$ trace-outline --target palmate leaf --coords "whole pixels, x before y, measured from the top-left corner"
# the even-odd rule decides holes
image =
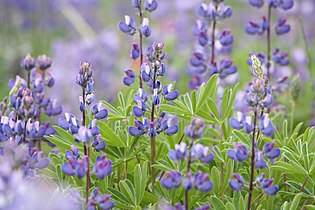
[[[148,176],[147,177],[148,162],[146,161],[141,168],[140,164],[137,164],[134,171],[134,181],[135,187],[136,201],[136,205],[140,205],[144,196],[146,185],[146,183]]]
[[[221,209],[219,210],[223,209],[222,210],[226,209],[226,208],[222,201],[218,198],[214,196],[212,196],[211,195],[210,202],[214,209]]]
[[[204,83],[200,86],[196,94],[197,96],[197,101],[196,112],[197,112],[203,107],[207,100],[209,98],[213,100],[214,100],[216,95],[217,95],[217,80],[218,74],[215,74],[214,76],[213,74],[206,84]]]
[[[106,140],[106,144],[113,146],[122,147],[127,147],[125,141],[122,140],[107,124],[101,121],[98,121],[97,124],[99,127],[101,136]]]

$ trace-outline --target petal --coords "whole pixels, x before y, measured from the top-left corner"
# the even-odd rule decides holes
[[[67,163],[63,163],[62,166],[62,172],[67,175],[70,176],[72,176],[74,174],[74,170],[69,163],[65,162]]]
[[[273,159],[277,158],[280,154],[280,149],[278,148],[274,148],[276,149],[272,149],[270,152],[266,153],[267,158],[272,159]]]
[[[138,129],[139,128],[133,127],[129,127],[128,130],[129,134],[133,136],[139,136],[143,134],[143,131]]]
[[[229,184],[230,188],[234,191],[238,191],[241,190],[242,186],[242,184],[237,181],[233,180],[229,180]]]
[[[231,127],[238,130],[243,128],[243,124],[236,119],[234,118],[230,118],[230,121],[229,122]]]
[[[173,125],[168,128],[164,130],[164,133],[170,136],[176,134],[178,130],[178,126],[177,125]]]
[[[278,191],[279,190],[278,186],[274,185],[271,186],[266,188],[264,188],[264,192],[269,195],[275,195]]]
[[[173,100],[177,99],[178,95],[179,94],[177,90],[174,90],[164,96],[165,99],[168,100]]]
[[[103,109],[101,110],[96,114],[94,115],[96,119],[103,119],[107,117],[108,116],[108,112],[107,109]]]

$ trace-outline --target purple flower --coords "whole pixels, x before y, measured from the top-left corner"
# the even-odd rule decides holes
[[[166,173],[166,177],[163,177],[161,180],[161,185],[169,190],[176,188],[180,186],[183,180],[183,176],[177,171],[173,171],[175,172],[168,172]]]
[[[206,204],[208,205],[205,205],[195,208],[195,210],[209,210],[210,209],[210,205]]]
[[[105,147],[105,141],[100,139],[100,135],[96,135],[94,138],[93,143],[92,141],[92,146],[95,150],[96,151],[98,152],[104,149]]]
[[[216,10],[214,5],[213,4],[213,3],[208,4],[202,3],[198,9],[197,11],[198,15],[199,15],[204,18],[212,20],[214,20],[216,16]]]
[[[108,210],[113,208],[114,206],[114,202],[110,200],[110,195],[108,194],[101,195],[99,194],[99,190],[97,187],[91,192],[87,205],[87,210],[95,210],[97,205],[99,210]]]
[[[136,100],[137,106],[133,106],[132,109],[132,114],[137,117],[140,117],[144,115],[146,111],[146,107],[145,103],[141,100],[137,100],[137,102]]]
[[[141,7],[141,3],[140,5],[141,1],[140,3],[141,0],[131,0],[132,4],[133,7],[137,9],[140,9]]]
[[[125,22],[121,21],[119,21],[118,25],[118,29],[129,36],[131,36],[135,34],[136,30],[136,28],[134,20],[129,16],[125,16]]]
[[[233,174],[233,179],[231,179],[229,180],[229,184],[230,188],[234,191],[240,191],[242,188],[244,184],[244,181],[241,175],[237,174]]]
[[[75,116],[69,113],[65,113],[65,120],[64,118],[60,118],[58,121],[58,125],[65,130],[70,130],[68,131],[72,134],[76,134],[78,131],[80,126],[80,122],[74,117]]]
[[[177,90],[173,90],[172,92],[172,87],[173,85],[171,84],[167,84],[169,85],[165,85],[162,90],[162,94],[163,94],[165,99],[169,101],[177,99],[178,95],[178,91]]]
[[[30,118],[27,123],[26,128],[27,135],[30,139],[31,140],[39,139],[40,138],[44,136],[46,129],[45,125],[41,125],[40,126],[39,121],[36,121],[32,123]]]
[[[51,58],[50,58],[45,55],[39,55],[37,59],[39,69],[43,70],[43,71],[47,69],[52,65],[52,61]]]
[[[145,37],[149,37],[151,34],[151,29],[149,25],[149,20],[146,18],[144,18],[142,24],[140,26],[140,30],[141,34],[145,36]]]
[[[254,127],[254,125],[252,123],[252,117],[250,116],[246,116],[245,118],[244,125],[245,123],[244,127],[244,131],[249,134],[250,133],[253,131]]]
[[[158,5],[157,0],[145,0],[144,4],[144,8],[148,11],[151,12],[156,10]]]
[[[218,6],[217,12],[217,16],[222,19],[225,19],[231,17],[233,12],[232,8],[229,6],[225,6],[224,3],[220,3]]]
[[[62,172],[67,175],[70,176],[75,175],[80,179],[86,174],[87,168],[87,157],[85,156],[82,157],[82,160],[77,160],[79,159],[74,158],[71,156],[67,156],[68,162],[63,163],[62,166]]]
[[[55,116],[61,114],[62,110],[62,106],[58,106],[57,104],[57,100],[56,99],[54,100],[47,100],[47,105],[44,110],[45,114],[48,116]]]
[[[204,124],[204,120],[197,118],[193,118],[188,126],[185,127],[184,131],[185,135],[193,139],[197,139],[200,138],[203,132]]]
[[[256,177],[256,178],[255,182],[258,188],[263,189],[264,192],[269,195],[275,195],[278,191],[279,190],[278,186],[274,185],[272,185],[273,181],[273,179],[269,179],[265,178],[264,179],[265,175],[264,173],[261,174]]]
[[[233,43],[234,39],[232,35],[231,36],[231,31],[229,30],[224,30],[220,32],[218,36],[220,43],[224,46],[229,46]]]
[[[243,128],[244,126],[244,121],[245,117],[243,113],[238,111],[237,112],[237,117],[235,118],[232,117],[232,119],[231,117],[229,123],[232,128],[239,130]]]
[[[130,69],[126,69],[125,71],[126,77],[123,78],[123,83],[128,86],[129,86],[134,83],[135,79],[135,75],[133,71]]]
[[[81,126],[78,131],[78,140],[84,143],[86,143],[90,142],[91,138],[92,138],[92,134],[91,130],[85,127],[86,126]]]
[[[209,180],[209,176],[208,174],[204,174],[200,171],[198,171],[193,177],[193,184],[196,189],[201,191],[205,193],[213,189],[213,183]]]
[[[139,136],[143,134],[147,131],[149,127],[149,123],[147,119],[144,119],[144,123],[140,122],[142,121],[136,120],[134,122],[135,126],[134,127],[132,126],[128,128],[128,131],[130,135],[135,136]]]
[[[93,172],[95,173],[96,177],[100,179],[104,179],[107,176],[112,172],[112,164],[110,160],[106,159],[106,155],[104,154],[97,156],[97,158],[95,164],[93,168]]]
[[[191,150],[191,154],[192,160],[194,160],[198,159],[203,163],[208,163],[212,161],[214,157],[213,158],[213,154],[209,153],[208,154],[209,148],[210,147],[206,147],[201,144],[197,143],[199,144],[195,144],[189,149]]]
[[[20,65],[24,70],[29,71],[35,67],[35,59],[33,58],[29,55],[28,55],[21,61]]]
[[[282,35],[289,32],[291,28],[289,24],[286,24],[286,21],[288,21],[284,18],[280,18],[276,23],[275,29],[277,34],[278,35]]]
[[[262,118],[260,120],[259,128],[262,133],[266,136],[272,136],[274,132],[274,128],[270,120],[269,119],[268,114],[264,114]]]
[[[139,59],[140,53],[140,48],[138,44],[134,43],[132,44],[132,48],[130,52],[130,58],[133,58],[131,59],[136,60],[138,57]],[[125,72],[126,74],[126,71]]]
[[[278,148],[274,148],[274,144],[276,143],[272,142],[268,142],[270,143],[266,143],[263,148],[263,150],[266,154],[266,157],[270,159],[274,159],[278,157],[279,157],[280,153],[280,149]]]
[[[92,108],[92,114],[94,115],[95,119],[99,120],[102,119],[106,118],[108,114],[108,112],[106,108],[104,108],[103,104],[99,102],[100,103],[95,104]]]
[[[204,64],[205,59],[203,53],[198,52],[194,52],[193,55],[192,59],[191,57],[190,60],[190,64],[195,67],[198,67]]]
[[[245,30],[248,34],[253,35],[262,35],[266,30],[267,32],[268,24],[269,24],[266,18],[267,17],[263,17],[263,18],[262,22],[257,22],[249,21],[248,27],[247,25],[245,29]]]
[[[147,82],[151,80],[152,79],[153,73],[149,65],[147,64],[149,63],[143,63],[141,66],[141,77],[144,82]]]
[[[253,6],[259,8],[261,8],[264,4],[264,0],[248,0],[248,3]]]
[[[266,163],[265,159],[263,157],[263,152],[259,151],[258,151],[255,156],[255,164],[256,168],[261,169],[265,168],[267,166]]]
[[[275,62],[280,65],[283,66],[285,66],[289,64],[290,62],[288,58],[287,60],[288,53],[286,52],[279,52],[281,51],[277,48],[275,48],[272,52],[272,58],[274,61]]]
[[[178,161],[184,159],[188,154],[187,147],[185,143],[183,142],[179,144],[176,144],[175,146],[175,150],[170,150],[168,154],[169,158],[174,161]]]
[[[242,162],[246,160],[248,155],[248,151],[246,147],[243,145],[239,143],[235,143],[233,144],[234,146],[234,150],[228,150],[228,157],[232,159],[237,161]]]

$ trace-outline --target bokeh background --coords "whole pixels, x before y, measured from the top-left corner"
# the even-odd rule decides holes
[[[64,106],[64,111],[76,112],[74,104],[78,103],[78,90],[74,81],[81,61],[91,61],[95,73],[96,99],[104,99],[114,102],[116,93],[121,90],[127,92],[132,88],[127,88],[122,85],[123,70],[129,67],[136,68],[136,64],[129,57],[129,50],[132,43],[136,38],[127,37],[117,29],[117,23],[127,14],[137,19],[135,12],[129,0],[0,0],[0,7],[0,91],[0,98],[5,97],[8,93],[7,81],[18,74],[22,75],[26,74],[20,67],[20,61],[27,53],[35,57],[41,54],[46,54],[53,59],[52,73],[56,78],[56,85],[50,93]],[[315,19],[315,0],[296,0],[294,8],[287,13],[273,13],[273,21],[279,16],[286,16],[292,28],[289,34],[279,37],[273,34],[272,47],[276,46],[290,53],[291,65],[280,71],[289,76],[298,75],[303,85],[299,102],[296,106],[296,121],[310,122],[314,116],[314,80],[315,70],[314,59]],[[189,58],[196,45],[191,29],[196,21],[196,9],[202,1],[196,0],[158,0],[159,8],[152,14],[146,13],[152,27],[152,36],[144,42],[146,47],[154,41],[162,41],[166,44],[168,75],[170,81],[176,80],[176,86],[182,94],[188,90],[189,70],[190,72]],[[248,82],[251,77],[246,60],[250,52],[266,52],[265,36],[260,37],[247,35],[243,29],[249,20],[259,20],[266,10],[259,10],[248,5],[246,0],[226,0],[225,2],[233,7],[233,17],[219,24],[219,29],[231,29],[235,40],[231,53],[231,57],[238,68],[238,80],[242,85]],[[279,98],[285,106],[290,106],[285,93]]]

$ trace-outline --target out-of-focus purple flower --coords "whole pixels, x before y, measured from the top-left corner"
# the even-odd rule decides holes
[[[91,130],[85,127],[86,126],[81,126],[78,131],[78,139],[80,142],[87,143],[91,141],[92,135]]]
[[[258,58],[262,65],[263,64],[266,62],[266,57],[264,53],[260,52],[256,53],[257,52],[251,52],[249,55],[249,56],[254,55]],[[252,62],[251,58],[248,58],[246,61],[248,65],[252,66]]]
[[[242,162],[246,160],[248,155],[248,151],[246,147],[243,145],[239,143],[234,142],[236,143],[232,144],[234,145],[234,150],[228,150],[227,154],[229,158],[233,159],[237,161]]]
[[[244,181],[241,175],[237,174],[233,174],[233,179],[231,179],[229,180],[229,184],[230,188],[234,191],[240,191],[242,188],[244,184]]]
[[[55,116],[61,114],[62,110],[62,106],[59,105],[58,107],[57,102],[56,98],[55,100],[50,100],[50,98],[47,102],[47,106],[45,107],[44,111],[47,116]]]
[[[261,18],[263,19],[262,22],[258,22],[250,21],[249,22],[248,26],[246,26],[245,30],[248,34],[253,35],[262,35],[266,30],[267,32],[268,24],[269,24],[266,18],[266,17]]]
[[[82,160],[77,160],[79,159],[74,158],[71,156],[67,156],[67,158],[68,162],[63,163],[62,166],[62,172],[65,174],[69,176],[75,175],[80,179],[85,176],[87,169],[87,157],[85,156],[82,157]]]
[[[229,46],[233,43],[234,39],[232,35],[231,36],[231,31],[229,30],[223,30],[219,33],[218,37],[220,42],[223,46]]]
[[[186,143],[182,142],[183,143],[177,144],[175,146],[175,150],[170,150],[168,154],[169,158],[174,161],[178,161],[184,159],[188,154]]]
[[[264,114],[260,120],[259,128],[262,133],[266,136],[272,136],[274,132],[274,128],[267,114]]]
[[[266,143],[263,148],[263,150],[266,154],[266,157],[272,160],[278,157],[279,157],[280,153],[280,149],[278,148],[274,148],[274,144],[276,143],[273,142],[268,142],[270,143]]]
[[[195,208],[195,210],[209,210],[210,209],[210,205],[208,204],[206,205],[205,205]]]
[[[290,63],[289,59],[287,58],[288,54],[287,52],[279,52],[281,51],[277,48],[275,48],[272,52],[272,58],[274,61],[275,62],[280,65],[282,66],[286,66],[287,65]]]
[[[39,139],[43,137],[45,133],[46,129],[45,125],[40,125],[39,121],[31,122],[31,119],[29,119],[26,126],[26,131],[27,135],[31,141],[32,140]]]
[[[231,17],[233,12],[232,7],[228,6],[227,7],[224,3],[220,3],[218,6],[217,13],[218,18],[221,19],[225,19]]]
[[[98,152],[104,149],[105,147],[105,141],[100,139],[100,135],[96,135],[94,138],[93,143],[92,141],[92,146],[95,150],[96,151]]]
[[[202,3],[197,10],[198,15],[206,19],[214,20],[216,16],[216,11],[215,7],[213,3],[208,4]]]
[[[110,160],[106,159],[106,155],[105,154],[101,154],[103,155],[98,156],[96,160],[95,164],[93,168],[93,172],[95,173],[96,177],[100,179],[104,179],[107,176],[112,172],[112,164]]]
[[[92,108],[92,113],[97,120],[103,119],[107,117],[108,113],[107,109],[103,106],[103,104],[99,102],[100,103],[95,104]]]
[[[156,10],[158,6],[157,0],[145,0],[144,4],[144,8],[148,11],[151,12]]]
[[[161,185],[166,188],[170,190],[171,189],[176,188],[180,186],[183,180],[183,176],[177,171],[173,171],[175,172],[168,172],[166,173],[166,177],[163,177],[161,180]]]
[[[277,35],[282,35],[289,32],[291,30],[291,26],[288,24],[286,24],[286,21],[288,21],[284,18],[280,18],[276,23],[275,28]]]
[[[263,173],[261,174],[256,177],[255,184],[256,184],[258,188],[263,189],[264,192],[269,195],[275,195],[278,191],[279,190],[278,186],[274,185],[272,185],[273,181],[273,179],[268,179],[263,177],[265,177],[265,174]]]
[[[259,8],[261,8],[264,4],[264,0],[248,0],[248,3],[252,6]]]
[[[50,67],[51,67],[52,63],[52,62],[51,58],[50,58],[45,55],[39,55],[37,59],[39,70],[40,68],[43,72],[44,71]]]
[[[29,55],[28,55],[21,61],[20,65],[24,70],[29,71],[35,67],[35,59],[33,58]]]
[[[193,184],[196,189],[201,191],[205,193],[213,189],[213,185],[212,181],[209,180],[209,176],[208,174],[204,174],[200,171],[198,171],[193,177]]]
[[[134,83],[135,79],[135,75],[133,71],[130,69],[126,69],[125,71],[126,77],[123,78],[123,83],[128,86],[129,86]]]
[[[142,0],[131,0],[132,4],[133,7],[137,9],[140,9],[141,7],[141,3],[140,5],[141,1]]]
[[[212,161],[214,157],[213,154],[209,153],[209,147],[203,146],[204,145],[197,143],[199,144],[195,144],[190,148],[191,152],[191,156],[192,160],[194,160],[198,159],[203,163],[208,163]]]
[[[99,190],[97,187],[91,192],[87,205],[87,210],[95,210],[98,205],[98,209],[103,210],[108,210],[113,208],[114,206],[114,202],[110,200],[110,197],[112,197],[108,194],[101,195],[99,194]]]
[[[136,28],[134,20],[129,16],[126,15],[125,18],[125,22],[121,21],[119,21],[118,25],[118,29],[129,36],[131,36],[135,34],[136,32]]]
[[[197,139],[201,137],[203,132],[204,124],[204,120],[197,118],[193,118],[189,125],[185,127],[185,128],[184,132],[186,136],[191,138],[193,139]]]

